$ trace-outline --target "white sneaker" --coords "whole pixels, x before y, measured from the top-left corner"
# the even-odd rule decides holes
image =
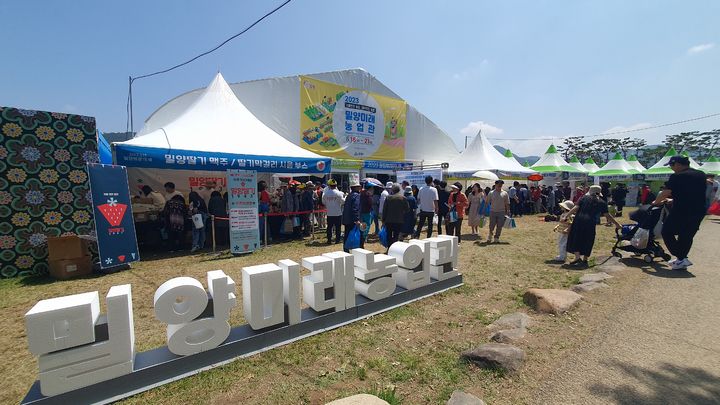
[[[680,259],[677,258],[675,259],[670,260],[666,263],[669,263],[667,264],[673,266],[675,263],[680,262]]]
[[[693,264],[686,258],[684,259],[675,261],[672,265],[672,269],[675,270],[680,270],[685,269]]]

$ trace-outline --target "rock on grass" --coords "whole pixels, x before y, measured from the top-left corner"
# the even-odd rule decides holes
[[[491,324],[490,327],[504,328],[507,329],[526,328],[531,325],[532,322],[530,317],[526,313],[520,312],[515,312],[517,313],[507,314],[501,317]]]
[[[367,394],[358,394],[352,396],[335,400],[326,404],[327,405],[390,405],[387,401],[381,399],[373,395]]]
[[[450,398],[447,403],[447,405],[485,405],[485,402],[481,399],[471,394],[459,390],[455,390],[452,394]]]
[[[523,299],[527,305],[539,312],[548,313],[552,313],[558,315],[566,312],[576,305],[582,298],[582,296],[572,291],[555,289],[540,289],[532,288],[525,293]]]
[[[525,328],[518,328],[514,329],[502,330],[493,334],[490,338],[492,340],[499,343],[512,343],[518,340],[522,339],[526,336],[527,332]]]
[[[474,350],[466,351],[461,354],[462,358],[471,362],[482,368],[491,369],[498,369],[512,373],[518,371],[523,365],[525,358],[525,352],[521,349],[508,344],[498,343],[489,343],[480,346]]]

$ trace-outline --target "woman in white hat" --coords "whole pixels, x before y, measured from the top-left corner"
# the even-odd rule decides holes
[[[619,229],[622,227],[609,213],[608,210],[607,202],[601,198],[601,187],[596,184],[590,187],[587,195],[583,196],[575,207],[571,209],[567,215],[576,214],[568,236],[567,251],[574,253],[576,259],[569,264],[574,267],[588,267],[588,258],[591,254],[595,239],[596,233],[596,219],[599,215],[603,215]]]
[[[573,209],[575,205],[572,201],[566,200],[559,204],[560,207],[563,212],[560,216],[558,225],[553,230],[558,233],[558,238],[557,242],[558,246],[558,256],[555,257],[554,261],[561,263],[565,263],[567,254],[567,245],[568,235],[573,219],[573,215],[569,215],[569,211]]]

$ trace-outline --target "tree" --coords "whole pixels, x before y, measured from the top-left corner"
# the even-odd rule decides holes
[[[569,137],[563,139],[563,143],[558,146],[557,149],[563,156],[564,160],[569,160],[571,156],[577,156],[581,153],[581,149],[579,148],[582,143],[582,137]]]
[[[612,139],[600,138],[592,141],[592,150],[598,154],[601,162],[606,162],[610,160],[610,156],[613,151],[618,148],[618,139]],[[595,162],[599,165],[601,163]]]
[[[720,129],[714,129],[714,130],[701,133],[700,136],[700,144],[703,145],[703,151],[697,156],[703,160],[703,161],[714,155],[715,150],[720,142]]]
[[[699,131],[693,131],[689,132],[685,132],[678,134],[670,135],[666,135],[665,144],[668,148],[673,148],[679,153],[687,150],[688,153],[699,146],[701,141]]]

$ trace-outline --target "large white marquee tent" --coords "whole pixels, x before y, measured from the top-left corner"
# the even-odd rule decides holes
[[[472,175],[479,171],[490,171],[503,176],[530,175],[536,171],[523,166],[513,159],[508,159],[493,146],[482,133],[478,134],[463,152],[457,157],[449,162],[448,175],[451,177],[473,177]]]

